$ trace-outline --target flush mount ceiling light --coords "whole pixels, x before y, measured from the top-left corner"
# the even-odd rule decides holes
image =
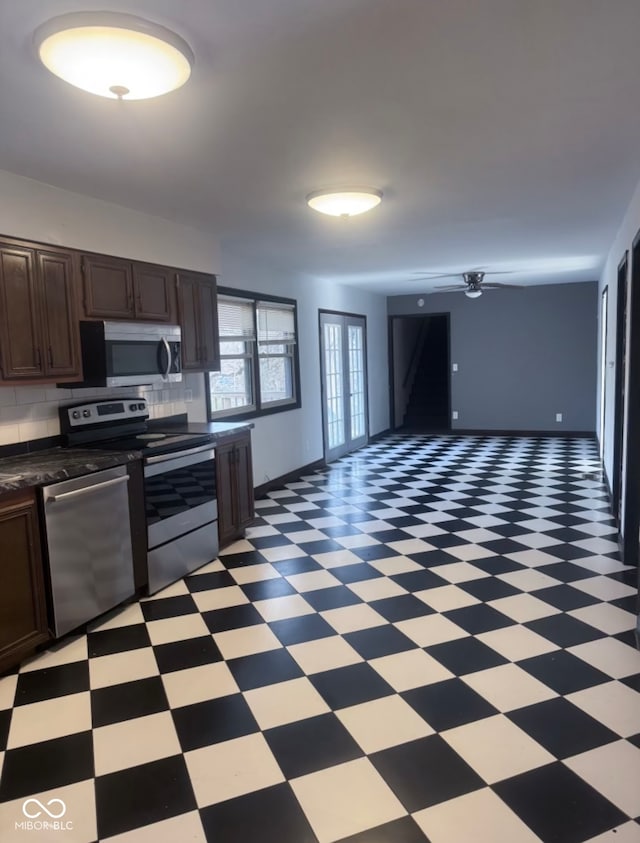
[[[321,213],[333,216],[348,217],[364,213],[380,204],[382,197],[382,192],[376,189],[359,187],[351,187],[349,188],[340,188],[315,191],[306,197],[307,204],[313,209]]]
[[[194,58],[189,46],[180,37],[163,27],[131,15],[96,12],[62,15],[47,22],[36,31],[34,41],[40,59],[49,70],[67,82],[86,91],[103,97],[134,100],[156,97],[181,87],[189,78]]]

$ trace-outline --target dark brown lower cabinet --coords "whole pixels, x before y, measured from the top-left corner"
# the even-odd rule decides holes
[[[254,502],[251,445],[250,433],[248,431],[237,435],[216,447],[216,462],[219,543],[222,548],[241,535],[254,519]]]
[[[38,645],[47,642],[51,637],[48,626],[44,578],[37,505],[34,489],[0,494],[0,547],[2,551],[0,558],[0,673],[16,665]]]

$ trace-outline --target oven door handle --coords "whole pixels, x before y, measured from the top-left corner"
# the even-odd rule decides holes
[[[80,497],[89,493],[100,491],[106,488],[128,482],[130,478],[126,475],[118,477],[97,484],[87,485],[75,490],[45,497],[45,503],[52,503]]]
[[[189,450],[175,451],[165,454],[147,457],[145,459],[145,464],[148,465],[182,458],[204,452],[209,450],[213,450],[213,444],[209,443]]]
[[[161,336],[161,343],[163,344],[166,355],[166,366],[164,371],[162,374],[163,379],[167,379],[169,375],[171,369],[172,359],[171,350],[168,342],[165,336]]]

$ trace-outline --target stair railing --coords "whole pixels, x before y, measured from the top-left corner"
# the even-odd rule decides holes
[[[402,384],[403,389],[407,388],[408,384],[415,376],[416,371],[421,352],[424,346],[429,328],[429,321],[425,319],[421,325],[414,344],[405,375]]]

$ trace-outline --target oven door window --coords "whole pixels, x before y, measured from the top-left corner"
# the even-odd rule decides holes
[[[211,458],[171,470],[171,461],[167,462],[167,470],[145,477],[146,518],[148,527],[170,518],[177,516],[203,504],[216,502],[215,463]]]
[[[111,340],[106,343],[107,377],[117,377],[160,374],[166,370],[166,353],[164,349],[164,345],[156,340],[147,341]]]

